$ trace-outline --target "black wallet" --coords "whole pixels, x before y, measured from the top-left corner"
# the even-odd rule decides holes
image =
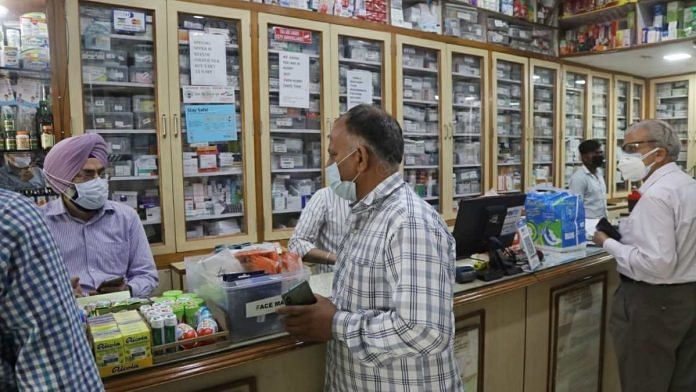
[[[616,241],[620,241],[622,237],[618,230],[613,226],[611,224],[606,218],[602,218],[596,225],[596,230],[603,232]]]

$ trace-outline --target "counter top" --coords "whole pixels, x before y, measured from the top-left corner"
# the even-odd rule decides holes
[[[104,379],[104,385],[108,391],[129,391],[179,380],[239,365],[309,345],[308,343],[299,342],[285,334],[278,334],[257,339],[252,341],[231,345],[214,352],[168,364],[157,365],[153,367]],[[614,259],[599,248],[589,247],[582,251],[565,254],[547,254],[543,263],[537,270],[507,277],[491,282],[476,281],[465,284],[454,284],[454,306],[482,300],[559,277],[563,275],[590,268]],[[310,283],[314,292],[323,296],[330,296],[333,274],[325,273],[310,276]],[[471,264],[472,260],[458,260],[457,265]]]

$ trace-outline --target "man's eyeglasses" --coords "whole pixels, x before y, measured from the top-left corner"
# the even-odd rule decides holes
[[[90,170],[91,171],[82,171],[77,174],[75,178],[75,180],[82,181],[87,181],[92,180],[98,178],[104,179],[108,179],[107,173],[104,171],[99,172]]]
[[[637,151],[641,144],[649,143],[653,143],[657,141],[655,140],[646,140],[644,141],[639,141],[631,143],[627,143],[625,144],[621,147],[623,152],[628,153],[634,153]]]

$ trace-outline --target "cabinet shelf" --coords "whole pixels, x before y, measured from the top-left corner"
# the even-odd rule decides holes
[[[306,169],[308,168],[301,168],[303,169],[297,168],[299,169],[272,169],[271,172],[274,173],[304,173],[319,172],[323,169],[319,168],[312,168]]]
[[[456,137],[477,137],[479,138],[483,136],[479,133],[455,133],[451,136]]]
[[[658,119],[663,120],[688,120],[688,117],[658,117]]]
[[[126,129],[122,130],[114,129],[86,129],[84,133],[110,134],[155,134],[158,132],[154,129]]]
[[[554,112],[552,111],[538,110],[534,110],[534,114],[554,114]]]
[[[517,162],[513,163],[498,163],[497,166],[517,166],[521,165],[521,162]]]
[[[425,196],[420,198],[424,199],[422,200],[429,201],[434,201],[439,200],[439,196]]]
[[[457,164],[453,165],[453,168],[457,169],[460,168],[477,168],[481,167],[481,164]]]
[[[567,87],[564,89],[568,92],[579,93],[584,93],[585,91],[584,89],[569,87]]]
[[[371,61],[365,61],[346,58],[341,57],[340,59],[339,57],[339,62],[355,65],[359,66],[372,68],[376,67],[381,68],[382,64],[381,62]]]
[[[422,73],[433,74],[437,74],[439,73],[437,69],[425,68],[419,67],[415,67],[403,66],[402,68],[404,72]]]
[[[141,219],[141,224],[144,226],[153,225],[157,225],[161,224],[161,217],[160,219],[142,220]]]
[[[554,163],[551,161],[534,161],[533,164],[536,165],[551,165]]]
[[[157,180],[159,176],[121,176],[119,177],[111,177],[110,176],[109,181],[146,181]]]
[[[457,77],[471,79],[481,79],[481,76],[479,75],[466,74],[464,73],[453,72],[452,75]]]
[[[212,220],[223,219],[238,217],[243,217],[245,213],[231,213],[212,215],[187,216],[186,217],[186,221],[189,222],[208,220]]]
[[[285,214],[294,213],[298,213],[302,212],[302,209],[289,209],[285,210],[273,210],[273,214]]]
[[[239,49],[239,46],[236,44],[227,44],[224,46],[228,49]],[[189,43],[189,41],[185,40],[180,40],[178,41],[179,45],[188,45]]]
[[[479,192],[474,192],[472,193],[456,194],[455,193],[454,198],[458,198],[473,197],[479,196],[482,194]]]
[[[536,87],[550,88],[554,88],[555,86],[553,84],[537,83],[533,83],[533,86]]]
[[[103,88],[114,87],[135,88],[150,89],[154,88],[154,84],[147,84],[131,82],[85,82],[82,84],[86,87],[105,87]]]
[[[497,110],[500,111],[506,111],[519,112],[521,111],[520,108],[512,107],[497,107]]]
[[[631,10],[635,9],[636,4],[630,1],[629,3],[618,5],[614,5],[597,9],[595,9],[573,15],[561,16],[559,20],[560,27],[564,29],[568,29],[592,23],[605,22],[622,18],[626,16]]]
[[[436,137],[434,138],[439,137],[439,134],[435,133],[414,132],[403,132],[403,136],[406,137],[432,137],[430,138]]]
[[[481,107],[479,106],[474,105],[456,104],[452,104],[453,108],[460,109],[479,109],[480,111]]]
[[[271,128],[270,133],[291,134],[320,134],[321,130],[320,129],[314,130],[316,129],[272,129]]]
[[[497,82],[507,83],[512,84],[520,84],[522,83],[521,80],[515,80],[511,79],[500,78],[496,80],[498,81]]]
[[[675,99],[683,99],[688,98],[688,95],[677,95],[675,96],[671,96],[657,97],[659,99],[657,100]],[[640,99],[638,98],[633,98],[636,99]]]
[[[51,78],[50,70],[35,70],[19,68],[5,67],[0,67],[0,75],[20,76],[24,77],[28,77],[34,79],[40,79],[48,82]]]
[[[404,169],[410,170],[427,169],[439,169],[439,166],[437,165],[404,165]]]
[[[403,99],[403,103],[405,104],[409,104],[424,105],[436,106],[440,103],[437,101],[415,100],[411,99]]]
[[[111,34],[109,38],[114,39],[128,41],[148,42],[152,42],[153,41],[152,37],[143,36],[139,36],[122,34]]]
[[[205,172],[193,174],[184,174],[184,178],[210,177],[227,176],[231,176],[240,175],[244,174],[242,168],[236,168],[238,169],[221,171],[211,172]]]

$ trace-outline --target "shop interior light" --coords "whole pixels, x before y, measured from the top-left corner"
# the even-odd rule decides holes
[[[576,79],[575,84],[582,85],[586,84],[586,81],[582,79],[578,80],[577,81]]]
[[[204,19],[204,17],[199,15],[194,15],[193,18],[200,19]]]
[[[533,75],[533,79],[536,80],[540,79],[540,76],[538,75]]]
[[[672,53],[674,54],[669,54],[664,56],[663,59],[667,61],[677,61],[689,59],[693,56],[687,53]]]

